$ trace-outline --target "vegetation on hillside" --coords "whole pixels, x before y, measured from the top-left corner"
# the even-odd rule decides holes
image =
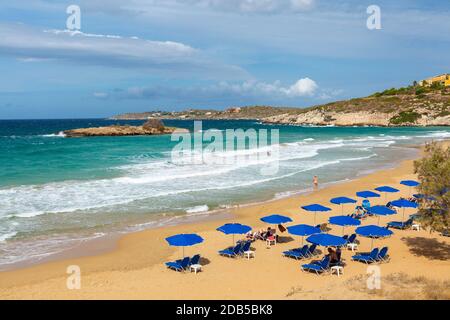
[[[283,116],[294,124],[298,116],[310,112],[322,113],[325,122],[332,123],[335,119],[334,114],[356,113],[379,114],[389,114],[391,119],[387,121],[386,125],[411,125],[418,124],[418,121],[426,121],[450,115],[450,87],[444,87],[440,84],[434,84],[430,86],[420,86],[416,83],[406,87],[388,89],[365,97],[333,102],[306,108],[296,108],[261,106],[234,107],[224,110],[191,109],[179,112],[158,111],[139,113],[131,113],[117,116],[112,119],[148,119],[152,118],[169,119],[264,119],[277,116]],[[447,124],[447,120],[439,123]]]
[[[449,230],[450,222],[450,148],[444,148],[435,143],[432,143],[426,146],[425,155],[421,160],[417,160],[414,164],[415,168],[415,173],[417,173],[420,183],[418,187],[419,192],[425,196],[419,210],[420,220],[425,227],[429,227],[432,230],[442,231]]]

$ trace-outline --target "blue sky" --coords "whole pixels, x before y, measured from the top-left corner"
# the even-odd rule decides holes
[[[310,0],[76,0],[17,0],[0,4],[0,119],[39,118],[70,118],[103,117],[119,113],[155,110],[180,110],[190,108],[223,108],[239,105],[307,106],[367,95],[390,87],[408,85],[413,81],[439,73],[450,72],[450,2],[418,0],[383,1],[347,0],[342,1]],[[81,7],[81,30],[77,32],[66,31],[67,7],[73,3]],[[381,30],[370,30],[366,27],[367,7],[374,4],[381,8]]]

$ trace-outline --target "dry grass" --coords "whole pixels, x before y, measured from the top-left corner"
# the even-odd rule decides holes
[[[296,286],[298,287],[292,287],[286,295],[286,297],[290,297],[302,292],[302,287],[300,286]]]
[[[364,275],[360,275],[348,280],[345,284],[348,289],[362,293],[377,299],[406,300],[450,300],[450,280],[440,281],[429,279],[423,276],[414,277],[403,273],[394,273],[381,278],[381,289],[372,290],[368,289],[366,283],[368,276]]]

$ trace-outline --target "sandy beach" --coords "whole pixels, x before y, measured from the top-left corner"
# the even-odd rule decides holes
[[[282,257],[282,251],[300,246],[300,238],[282,234],[282,242],[267,249],[266,242],[258,241],[252,245],[256,257],[250,260],[225,258],[218,255],[217,251],[231,245],[232,238],[214,230],[226,222],[238,222],[252,226],[254,230],[267,227],[259,218],[274,213],[290,216],[295,223],[313,224],[314,215],[301,210],[300,206],[315,203],[329,205],[334,211],[317,215],[317,222],[324,223],[332,216],[341,214],[341,207],[329,204],[329,199],[336,196],[354,196],[356,191],[372,189],[381,185],[390,185],[402,190],[397,194],[388,196],[388,200],[409,195],[410,189],[399,184],[400,180],[416,178],[413,173],[413,161],[408,159],[395,168],[376,172],[349,182],[333,185],[311,193],[259,204],[233,209],[230,218],[212,219],[205,221],[142,231],[123,236],[104,253],[85,257],[59,260],[18,270],[0,272],[0,299],[7,299],[411,299],[450,298],[450,239],[424,230],[394,230],[394,235],[388,239],[375,241],[375,246],[389,246],[391,261],[380,265],[381,277],[381,290],[367,290],[367,265],[351,261],[352,251],[343,250],[343,257],[347,263],[342,276],[330,275],[319,276],[301,271],[300,265],[311,260],[298,261]],[[164,262],[181,258],[181,249],[169,247],[164,239],[170,235],[195,232],[206,239],[201,245],[185,249],[186,255],[201,254],[203,271],[197,274],[173,272],[164,266]],[[67,268],[72,265],[79,266],[81,271],[81,289],[71,290],[67,288]],[[365,252],[370,250],[371,240],[360,237],[359,251]],[[381,218],[381,225],[393,220],[401,220],[401,213]],[[341,227],[329,225],[332,234],[341,235]],[[372,217],[363,221],[363,225],[376,224],[378,218]],[[384,197],[374,200],[373,204],[384,204]],[[413,214],[415,209],[406,209],[407,214]],[[354,228],[346,228],[346,233],[351,233]],[[345,213],[349,213],[352,208],[349,204]],[[96,248],[89,248],[88,252],[96,252]]]

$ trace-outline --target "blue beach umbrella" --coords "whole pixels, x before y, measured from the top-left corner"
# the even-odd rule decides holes
[[[292,219],[288,217],[276,214],[268,216],[267,216],[260,219],[262,221],[269,224],[276,224],[276,225],[285,223],[292,222]]]
[[[335,216],[329,218],[329,223],[335,225],[342,226],[342,235],[344,235],[344,228],[347,226],[359,226],[361,223],[361,221],[353,218],[349,216]]]
[[[314,234],[308,237],[306,240],[311,243],[318,245],[327,247],[329,246],[333,246],[335,247],[343,245],[346,243],[346,240],[339,236],[332,235],[324,233],[320,233],[318,234]]]
[[[415,187],[419,185],[420,183],[418,181],[412,180],[404,180],[399,183],[401,184],[409,187],[409,195],[411,195],[411,191],[412,187]]]
[[[381,195],[372,191],[367,190],[365,191],[360,191],[356,193],[357,196],[365,199],[362,203],[363,207],[367,209],[366,205],[365,207],[365,202],[369,203],[368,200],[370,198],[379,198],[380,196]]]
[[[367,199],[370,198],[377,198],[381,196],[379,194],[372,191],[360,191],[356,193],[357,196],[363,198]]]
[[[233,246],[234,244],[234,235],[239,234],[245,234],[253,229],[247,225],[243,225],[238,223],[228,223],[216,229],[216,230],[221,232],[227,235],[233,235]]]
[[[395,193],[399,192],[399,190],[395,188],[388,186],[383,186],[375,188],[376,191],[381,192],[385,194],[385,202],[387,199],[387,194],[390,193]]]
[[[423,194],[413,194],[413,197],[417,199],[424,199],[432,201],[436,200],[436,198],[432,196],[427,196]]]
[[[357,228],[355,232],[359,235],[363,237],[371,238],[372,239],[371,244],[371,248],[373,248],[373,239],[378,239],[388,237],[392,235],[393,233],[392,231],[382,227],[373,225],[368,225],[370,226],[365,226]]]
[[[396,214],[396,211],[389,208],[388,207],[379,205],[380,206],[374,206],[368,209],[370,213],[378,216],[378,226],[380,221],[380,216],[383,216]]]
[[[322,212],[331,211],[331,209],[327,207],[323,206],[319,204],[313,204],[309,205],[300,207],[305,210],[310,212],[314,212],[314,224],[316,224],[316,216],[317,212]]]
[[[300,224],[300,225],[291,226],[287,228],[287,230],[289,234],[302,237],[302,246],[304,241],[304,236],[308,236],[312,234],[320,233],[321,232],[320,228],[318,228],[308,225],[304,224]]]
[[[418,204],[414,202],[404,199],[400,199],[391,202],[391,205],[396,207],[403,208],[402,218],[404,221],[405,208],[417,208],[418,206]]]
[[[204,242],[203,238],[196,234],[179,234],[164,239],[168,242],[170,246],[183,247],[183,259],[184,257],[184,247],[188,246],[192,246]]]
[[[400,184],[410,187],[415,187],[419,185],[420,183],[418,181],[412,180],[404,180],[400,182]]]
[[[335,197],[337,198],[332,198],[329,202],[337,205],[341,205],[341,211],[343,215],[343,205],[346,204],[357,203],[357,201],[353,199],[346,197]]]

